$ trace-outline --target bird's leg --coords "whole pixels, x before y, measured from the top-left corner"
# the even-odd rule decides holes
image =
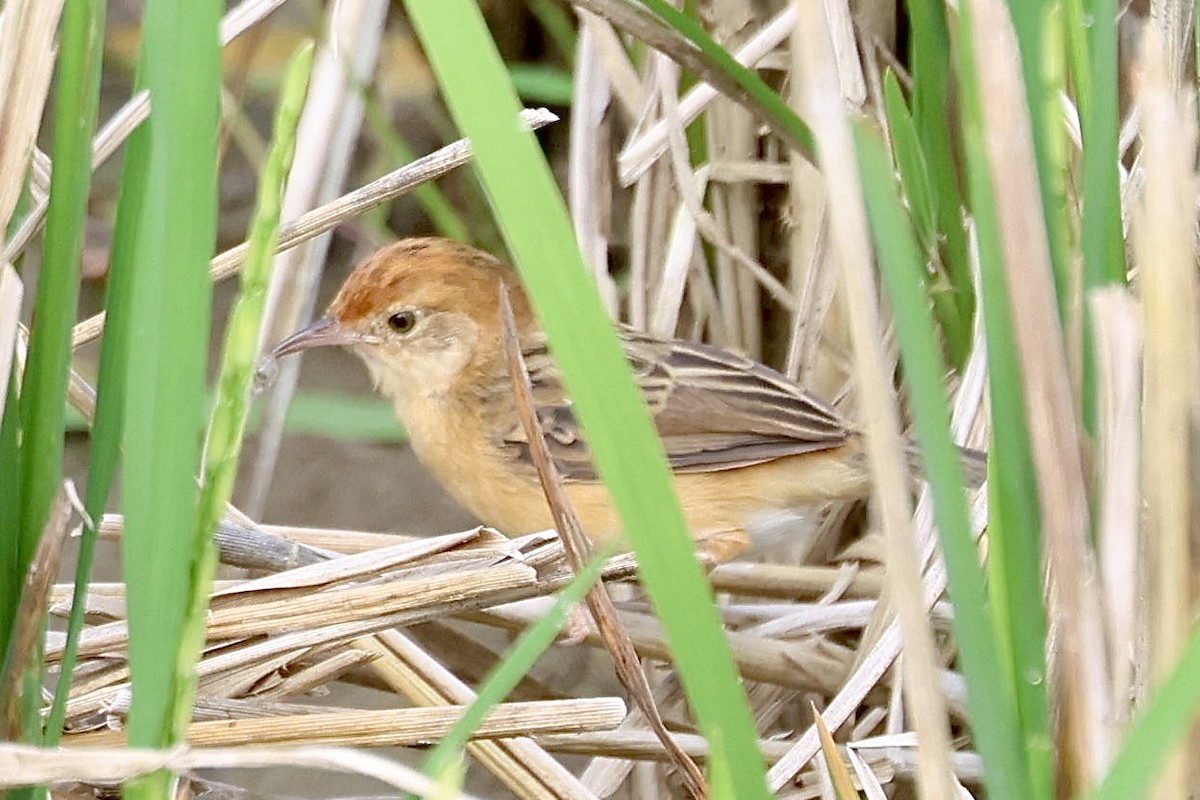
[[[587,609],[581,604],[576,604],[569,612],[563,627],[560,631],[555,643],[561,646],[576,646],[586,641],[589,635],[598,634],[597,629]]]

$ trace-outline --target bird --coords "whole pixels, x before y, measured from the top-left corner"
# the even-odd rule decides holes
[[[596,471],[544,333],[516,272],[497,258],[469,245],[435,237],[403,239],[379,249],[353,270],[322,317],[278,343],[270,355],[272,360],[315,347],[344,346],[361,359],[379,391],[388,398],[417,458],[458,503],[482,523],[513,537],[548,530],[555,525],[518,412],[505,359],[501,322],[501,288],[507,291],[544,441],[586,535],[597,543],[621,536],[621,526],[607,490]],[[708,557],[719,562],[735,557],[752,543],[754,533],[803,508],[829,501],[865,499],[870,483],[862,433],[831,406],[774,369],[724,349],[695,341],[659,338],[616,323],[616,333],[660,437],[686,523]],[[967,453],[968,480],[978,483],[980,454]]]

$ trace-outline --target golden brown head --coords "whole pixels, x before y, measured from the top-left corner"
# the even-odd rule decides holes
[[[532,311],[514,272],[495,258],[475,248],[439,238],[406,239],[379,250],[351,273],[324,317],[278,344],[272,355],[278,357],[313,347],[335,345],[348,347],[365,362],[379,387],[401,406],[416,395],[428,396],[444,393],[460,381],[480,371],[492,371],[502,362],[499,320],[500,287],[506,285],[519,330],[524,333],[534,326]]]

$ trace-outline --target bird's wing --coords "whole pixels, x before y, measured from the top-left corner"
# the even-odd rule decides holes
[[[662,440],[670,466],[675,472],[713,472],[767,462],[778,458],[837,447],[846,441],[849,429],[834,409],[808,394],[783,375],[760,364],[718,348],[694,342],[657,340],[623,327],[618,329],[625,351]],[[595,469],[556,368],[543,342],[539,341],[524,347],[527,366],[533,386],[535,407],[551,457],[565,480],[595,480]],[[527,438],[518,424],[504,438],[504,444],[517,461],[532,465]]]

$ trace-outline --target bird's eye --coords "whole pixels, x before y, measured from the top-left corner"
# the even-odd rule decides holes
[[[393,314],[388,317],[387,322],[388,326],[394,331],[400,334],[406,334],[411,333],[416,326],[418,319],[417,312],[413,310],[404,310]]]

